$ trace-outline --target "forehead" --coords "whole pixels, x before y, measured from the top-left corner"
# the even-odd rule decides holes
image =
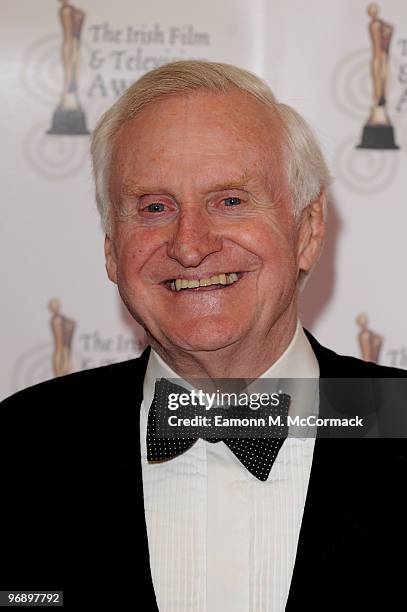
[[[144,109],[134,118],[122,125],[115,139],[113,151],[112,181],[116,187],[129,182],[153,183],[158,185],[176,183],[204,184],[230,179],[239,180],[243,178],[251,179],[281,173],[281,155],[282,129],[274,111],[250,95],[234,89],[226,94],[199,92],[183,96],[172,96],[153,103]]]

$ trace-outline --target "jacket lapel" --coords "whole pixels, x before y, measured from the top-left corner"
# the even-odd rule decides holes
[[[349,554],[358,538],[363,537],[364,526],[356,516],[364,516],[364,501],[360,484],[364,476],[364,464],[360,460],[360,439],[336,439],[316,436],[313,459],[293,575],[286,610],[297,610],[299,605],[318,607],[317,605],[332,606],[338,578],[345,581],[346,572],[343,568],[350,567]],[[306,333],[320,366],[320,405],[319,416],[324,417],[359,413],[357,408],[370,403],[369,381],[349,385],[343,384],[343,377],[366,377],[366,371],[360,372],[357,367],[358,361],[350,367],[348,361],[320,345],[307,331]],[[359,390],[356,397],[351,394],[355,389]]]
[[[117,477],[120,483],[119,489],[127,498],[121,503],[123,539],[122,543],[128,541],[130,544],[128,552],[127,566],[131,566],[132,576],[129,576],[128,585],[137,584],[137,597],[142,600],[146,610],[153,612],[158,610],[150,569],[150,559],[145,518],[140,444],[140,410],[143,399],[143,384],[150,352],[149,346],[139,358],[130,362],[131,370],[127,372],[124,381],[127,397],[131,398],[131,421],[124,425],[123,432],[127,439],[127,443],[123,443],[122,447],[123,451]]]

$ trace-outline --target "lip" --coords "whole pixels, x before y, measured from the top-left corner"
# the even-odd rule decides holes
[[[220,285],[218,284],[193,288],[183,289],[179,291],[175,291],[171,290],[170,285],[171,280],[165,281],[160,284],[169,292],[174,295],[186,294],[195,293],[199,293],[207,291],[227,290],[232,288],[233,286],[238,285],[245,276],[247,272],[237,272],[238,276],[238,280],[228,285]],[[200,280],[196,277],[194,278],[187,279],[189,280]]]

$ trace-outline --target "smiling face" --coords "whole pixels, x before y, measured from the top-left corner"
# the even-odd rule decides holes
[[[297,316],[296,286],[299,270],[309,268],[316,258],[303,247],[309,231],[298,232],[293,216],[282,170],[281,129],[272,111],[247,94],[236,90],[226,94],[198,93],[186,96],[172,96],[149,106],[121,127],[115,142],[110,187],[112,206],[112,234],[106,241],[107,268],[110,279],[117,283],[121,296],[134,318],[144,326],[154,343],[168,351],[177,350],[190,352],[217,351],[229,346],[249,353],[258,349],[275,329],[292,336]]]

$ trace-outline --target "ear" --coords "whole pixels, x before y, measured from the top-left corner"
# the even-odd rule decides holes
[[[326,226],[324,218],[324,211],[326,204],[326,195],[323,190],[319,197],[307,206],[302,213],[299,225],[297,247],[297,257],[298,267],[300,271],[309,272],[317,261],[322,251],[325,235]]]
[[[115,252],[113,243],[111,238],[106,234],[104,243],[105,261],[106,269],[109,279],[113,282],[117,284],[117,268]]]

